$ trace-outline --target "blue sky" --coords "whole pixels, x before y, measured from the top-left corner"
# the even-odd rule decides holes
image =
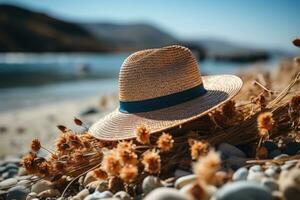
[[[253,0],[249,1],[235,0],[210,0],[206,1],[198,0],[152,0],[148,1],[134,0],[31,0],[0,0],[2,2],[22,5],[37,11],[45,12],[53,16],[72,21],[91,22],[111,22],[124,23],[147,22],[155,25],[182,39],[212,38],[219,39],[224,39],[248,45],[270,48],[277,48],[287,50],[297,50],[291,45],[291,40],[297,36],[300,37],[300,1],[296,0]]]

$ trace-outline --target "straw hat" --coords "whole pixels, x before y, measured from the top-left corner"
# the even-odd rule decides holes
[[[160,132],[173,127],[177,126],[195,119],[206,114],[227,101],[236,95],[242,86],[241,79],[233,75],[225,75],[201,76],[196,59],[188,48],[182,46],[175,45],[156,49],[150,49],[136,52],[129,56],[124,62],[120,70],[119,77],[119,107],[114,111],[98,121],[89,130],[91,134],[97,138],[104,140],[118,140],[134,138],[136,128],[141,125],[145,125],[150,128],[151,133]]]

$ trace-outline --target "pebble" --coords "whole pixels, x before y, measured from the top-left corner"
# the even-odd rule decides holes
[[[284,196],[286,200],[298,200],[300,195],[300,188],[299,184],[300,176],[300,169],[296,168],[294,168],[289,171],[285,171],[281,172],[280,177],[278,182],[279,184],[280,191],[282,191],[283,195]]]
[[[108,183],[105,181],[101,181],[97,186],[96,190],[100,192],[104,192],[104,191],[108,190]]]
[[[1,189],[4,188],[2,189],[9,188],[11,186],[15,185],[18,181],[16,178],[11,178],[4,180],[0,182],[0,189]]]
[[[229,166],[230,167],[235,170],[240,168],[246,165],[246,161],[248,160],[247,158],[243,158],[232,156],[233,157],[228,157],[230,158],[226,159],[226,162]]]
[[[260,182],[265,176],[264,172],[258,171],[249,171],[249,173],[247,177],[247,180],[250,181]]]
[[[278,167],[279,170],[275,169],[277,168],[271,168],[271,167],[267,169],[266,168],[265,172],[264,172],[267,177],[270,177],[276,179],[278,178],[280,170],[280,168]]]
[[[281,154],[277,156],[272,159],[277,160],[284,158],[288,158],[290,156],[286,154]]]
[[[186,176],[192,174],[191,172],[179,169],[176,169],[174,173],[174,177],[177,178],[184,176]]]
[[[282,171],[285,170],[289,170],[294,167],[296,163],[285,163],[284,165],[280,166],[280,168]]]
[[[261,180],[261,184],[264,186],[265,186],[271,190],[271,191],[275,191],[279,189],[279,186],[277,182],[272,178],[264,178]]]
[[[225,157],[233,157],[231,156],[239,157],[243,158],[246,157],[245,153],[238,148],[230,144],[226,143],[222,143],[218,146],[217,150],[221,152],[221,154],[225,155]]]
[[[97,180],[97,181],[90,182],[88,185],[87,184],[85,188],[89,190],[91,194],[92,193],[96,190],[96,189],[98,185],[102,182],[101,180]]]
[[[248,169],[244,167],[240,168],[236,171],[234,173],[232,177],[232,180],[235,181],[239,181],[246,180],[248,175]]]
[[[38,197],[42,198],[53,197],[59,197],[61,194],[59,190],[55,189],[51,188],[53,189],[50,189],[43,191],[42,192],[38,194]]]
[[[216,192],[213,198],[213,199],[218,200],[242,200],[240,199],[255,200],[261,199],[268,200],[272,200],[272,195],[270,191],[266,188],[265,187],[255,183],[246,181],[240,181],[238,182],[228,183]]]
[[[131,196],[126,192],[124,191],[120,191],[118,192],[112,196],[115,197],[121,200],[131,200]]]
[[[73,196],[71,200],[82,200],[89,195],[89,190],[88,189],[84,189],[82,190],[74,196]]]
[[[163,188],[158,188],[152,191],[146,196],[144,200],[188,200],[188,198],[186,196],[182,194],[177,190],[173,188],[165,188],[161,187]]]
[[[27,195],[26,200],[32,200],[36,198],[37,198],[37,194],[35,192],[31,192]]]
[[[83,186],[85,187],[90,183],[96,181],[97,181],[97,177],[96,179],[93,175],[93,172],[91,171],[92,172],[88,172],[85,177],[83,182]]]
[[[185,176],[178,178],[175,182],[175,188],[179,189],[188,184],[194,182],[197,178],[197,176],[193,174]]]
[[[148,177],[144,178],[142,185],[142,189],[145,194],[147,194],[153,190],[157,188],[162,187],[163,185],[160,179],[154,176],[146,176]]]
[[[254,165],[248,169],[250,170],[248,171],[253,172],[261,172],[262,171],[262,167],[259,165]]]
[[[24,186],[17,186],[10,188],[8,191],[6,199],[9,200],[26,200],[26,196],[29,194],[30,190]]]
[[[279,149],[275,149],[275,150],[269,152],[268,157],[268,158],[272,158],[272,159],[282,154],[282,153]]]
[[[18,173],[18,169],[8,169],[8,171],[6,171],[6,172],[2,174],[2,178],[5,179],[11,178],[15,177]]]
[[[85,197],[84,200],[95,200],[107,198],[113,197],[113,195],[110,191],[106,191],[102,192],[95,191],[95,192]]]
[[[38,194],[44,191],[52,188],[52,183],[48,181],[44,180],[40,181],[34,184],[31,189],[31,192],[34,192]]]

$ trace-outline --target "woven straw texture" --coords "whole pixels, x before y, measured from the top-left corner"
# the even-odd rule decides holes
[[[118,108],[114,111],[98,121],[90,128],[89,132],[97,138],[104,140],[118,140],[135,138],[135,129],[141,125],[145,125],[149,127],[152,133],[160,132],[193,120],[206,114],[232,98],[236,95],[242,86],[242,80],[236,76],[232,75],[201,76],[198,67],[196,60],[190,51],[184,47],[175,45],[158,49],[153,49],[141,51],[133,54],[126,59],[122,65],[119,77],[119,99],[122,101],[132,101],[149,99],[179,92],[192,88],[202,83],[207,91],[204,95],[189,101],[173,106],[149,112],[136,113],[132,114],[121,113]]]

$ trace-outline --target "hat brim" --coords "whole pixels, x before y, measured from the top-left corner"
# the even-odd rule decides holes
[[[216,75],[212,76],[202,76],[203,84],[207,91],[204,95],[189,101],[173,106],[149,112],[137,113],[129,114],[120,112],[118,108],[116,110],[102,118],[90,127],[89,132],[98,139],[111,141],[135,138],[135,129],[142,124],[150,128],[151,134],[164,131],[165,130],[188,122],[196,119],[210,112],[234,97],[240,90],[243,84],[242,80],[238,77],[233,75]]]

